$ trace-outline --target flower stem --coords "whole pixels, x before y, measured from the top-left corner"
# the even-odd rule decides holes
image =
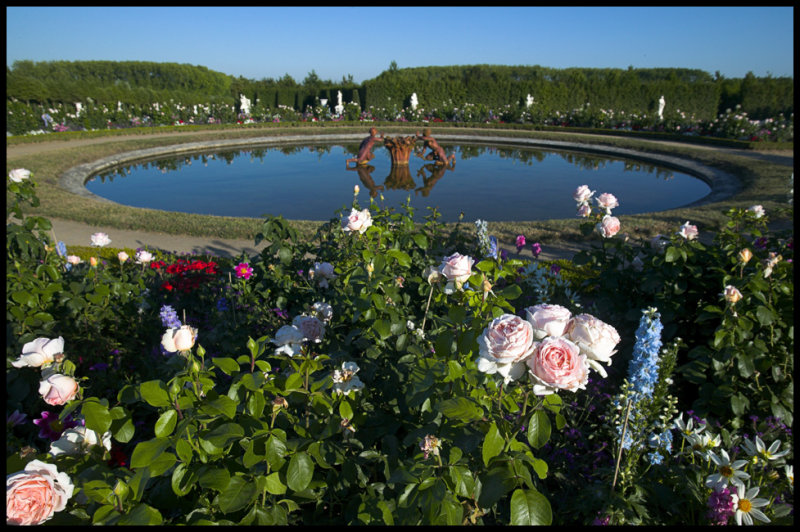
[[[626,434],[629,416],[632,403],[629,397],[627,403],[625,416],[622,433],[621,437],[619,450],[616,461],[614,477],[612,484],[611,491],[614,491],[617,480],[621,458],[624,442],[625,434]]]

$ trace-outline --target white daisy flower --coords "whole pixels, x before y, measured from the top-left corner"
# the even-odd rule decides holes
[[[778,451],[781,445],[781,440],[775,440],[768,448],[760,437],[756,436],[754,442],[746,438],[743,443],[743,447],[749,456],[763,459],[764,461],[777,460],[783,457],[789,453],[789,448],[779,452]]]
[[[770,520],[759,508],[766,506],[770,502],[766,499],[762,498],[756,498],[759,491],[759,487],[755,487],[745,490],[745,485],[738,485],[735,493],[731,494],[735,510],[735,517],[737,525],[753,525],[753,518],[768,524]]]
[[[720,449],[719,455],[714,452],[710,452],[711,461],[716,465],[717,472],[708,476],[705,482],[705,486],[718,491],[730,484],[739,487],[744,487],[743,479],[749,479],[750,475],[740,469],[749,462],[745,460],[737,460],[731,463],[728,453],[724,449]]]

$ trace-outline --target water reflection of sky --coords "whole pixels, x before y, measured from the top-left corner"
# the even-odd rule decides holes
[[[400,207],[410,195],[417,221],[428,213],[427,207],[438,207],[444,222],[456,221],[462,211],[467,222],[479,219],[490,221],[536,220],[575,217],[576,207],[571,193],[580,185],[587,185],[598,194],[608,192],[616,196],[621,206],[613,210],[615,215],[660,211],[685,205],[705,196],[711,190],[705,183],[686,174],[631,161],[616,160],[579,153],[524,149],[469,146],[449,146],[442,143],[447,153],[456,153],[456,169],[443,171],[413,155],[407,168],[392,168],[388,150],[378,147],[369,168],[358,171],[345,169],[345,159],[354,156],[357,146],[330,145],[315,147],[261,148],[240,151],[178,157],[129,166],[91,180],[85,187],[93,193],[125,205],[171,211],[241,217],[259,217],[265,214],[281,215],[289,219],[326,220],[334,217],[336,209],[351,205],[355,184],[360,188],[359,201],[363,207],[368,204],[370,195],[387,206]]]

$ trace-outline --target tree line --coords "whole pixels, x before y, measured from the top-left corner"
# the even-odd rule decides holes
[[[576,68],[558,69],[536,66],[475,65],[434,67],[398,68],[394,62],[378,76],[357,85],[350,75],[339,81],[323,80],[312,70],[300,83],[287,74],[280,78],[247,79],[228,75],[196,65],[137,61],[36,61],[14,61],[7,69],[7,98],[29,103],[74,103],[88,100],[109,105],[119,103],[142,105],[171,100],[185,104],[238,103],[240,94],[269,107],[285,106],[300,110],[325,98],[330,106],[336,105],[339,90],[344,102],[356,102],[364,108],[401,109],[410,105],[411,94],[416,94],[419,106],[426,109],[472,103],[494,108],[510,105],[525,106],[529,95],[533,98],[532,110],[544,114],[589,106],[634,114],[655,112],[659,98],[663,95],[670,106],[698,119],[708,120],[738,105],[754,119],[793,114],[793,77],[756,77],[750,72],[743,78],[728,78],[696,69],[675,68],[625,69],[599,68]]]

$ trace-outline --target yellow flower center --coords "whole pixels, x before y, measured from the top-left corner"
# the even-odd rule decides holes
[[[720,474],[724,476],[725,477],[731,477],[733,474],[733,469],[728,466],[722,466],[720,469]]]
[[[738,502],[738,509],[742,511],[742,512],[749,513],[752,507],[751,503],[749,500],[745,499],[740,499]]]

